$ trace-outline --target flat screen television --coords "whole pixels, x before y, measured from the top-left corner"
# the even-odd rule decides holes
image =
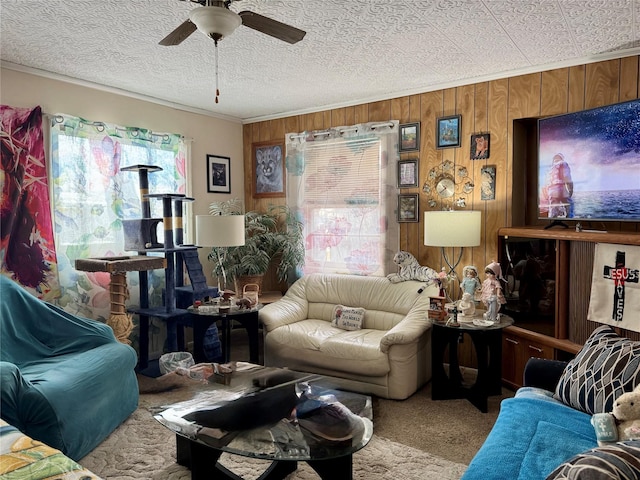
[[[538,218],[556,220],[640,221],[640,99],[577,112],[538,119]]]

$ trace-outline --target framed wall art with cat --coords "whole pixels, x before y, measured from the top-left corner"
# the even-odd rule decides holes
[[[272,197],[281,197],[285,196],[284,146],[284,142],[260,142],[252,144],[253,156],[253,198]]]

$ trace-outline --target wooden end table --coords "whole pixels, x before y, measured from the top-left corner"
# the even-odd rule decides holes
[[[466,398],[483,413],[487,412],[487,402],[488,396],[501,394],[502,384],[501,358],[502,354],[502,329],[513,324],[515,320],[501,313],[499,323],[488,326],[474,324],[474,320],[482,320],[483,311],[477,311],[473,317],[464,317],[458,314],[458,326],[454,326],[446,321],[434,321],[432,335],[432,400]],[[459,337],[464,334],[468,334],[476,350],[477,358],[477,375],[476,382],[472,385],[464,385],[458,359],[458,347]],[[449,365],[449,375],[445,369],[445,354],[447,346],[449,347],[448,361]]]

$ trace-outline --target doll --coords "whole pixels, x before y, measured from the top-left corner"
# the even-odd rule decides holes
[[[469,293],[473,299],[476,293],[481,291],[481,284],[478,278],[477,279],[478,274],[477,269],[475,266],[468,265],[463,268],[463,274],[464,278],[460,284],[461,289],[463,294]]]
[[[496,320],[498,311],[500,310],[500,305],[507,303],[503,293],[501,281],[503,281],[500,264],[496,262],[493,262],[485,267],[485,271],[486,279],[483,281],[481,289],[481,300],[488,312],[492,314],[491,320]]]

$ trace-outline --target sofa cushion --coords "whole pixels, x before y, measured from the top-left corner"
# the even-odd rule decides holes
[[[538,392],[529,392],[525,395],[507,399],[501,402],[499,415],[490,433],[463,476],[463,480],[510,479],[530,480],[543,478],[555,469],[559,463],[586,449],[597,446],[595,433],[590,421],[590,415],[571,408],[566,405]]]
[[[365,314],[365,309],[360,307],[349,307],[342,305],[336,305],[333,311],[331,324],[336,327],[345,330],[358,330],[362,328],[362,324]]]
[[[618,336],[610,326],[601,326],[593,331],[578,354],[566,367],[555,390],[555,397],[570,406],[590,414],[611,412],[614,400],[625,392],[632,391],[636,385],[640,385],[640,343]]]
[[[44,479],[69,480],[100,480],[100,478],[57,450],[41,442],[34,440],[3,420],[0,420],[0,478],[13,479],[29,479],[33,480]]]
[[[390,371],[388,356],[382,353],[379,347],[381,339],[385,332],[376,330],[366,329],[347,331],[334,327],[324,320],[310,319],[283,326],[269,333],[268,339],[270,346],[280,346],[300,351],[298,357],[305,357],[305,351],[313,350],[322,353],[324,357],[324,367],[347,372],[369,376],[377,376],[384,375]]]
[[[568,480],[572,479],[589,480],[626,479],[640,478],[640,441],[627,441],[605,446],[594,448],[579,454],[561,464],[548,476],[546,480]]]

